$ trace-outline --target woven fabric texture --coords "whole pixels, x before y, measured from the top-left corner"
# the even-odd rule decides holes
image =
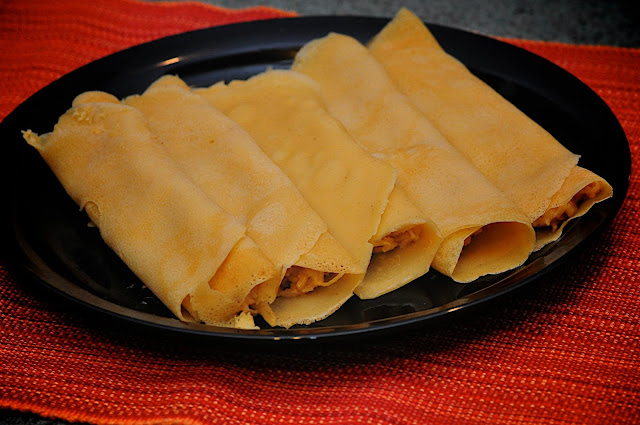
[[[640,283],[638,279],[640,254],[640,49],[579,46],[517,40],[508,40],[562,66],[588,84],[610,105],[626,132],[631,148],[633,167],[628,197],[615,221],[576,257],[538,282],[494,300],[469,315],[463,315],[426,327],[353,344],[288,346],[279,350],[252,346],[226,347],[173,340],[112,327],[41,291],[39,287],[19,279],[0,262],[0,407],[30,411],[49,417],[100,424],[254,424],[295,423],[318,424],[634,424],[640,419]],[[122,48],[170,34],[218,24],[292,15],[268,8],[231,11],[195,3],[143,3],[131,0],[103,2],[4,0],[0,7],[0,119],[41,87],[77,67]]]

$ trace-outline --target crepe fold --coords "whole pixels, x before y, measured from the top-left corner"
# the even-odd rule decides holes
[[[252,293],[260,287],[278,283],[275,268],[245,232],[245,227],[211,200],[175,163],[161,146],[153,142],[144,117],[134,108],[119,104],[115,98],[104,93],[93,93],[76,98],[71,109],[62,115],[52,132],[39,136],[30,131],[23,132],[26,141],[37,149],[73,200],[86,212],[98,228],[103,239],[154,294],[181,320],[190,321],[194,320],[213,325],[247,328],[254,327],[253,317],[248,311]]]
[[[437,227],[409,200],[401,189],[395,186],[396,171],[392,166],[369,155],[351,138],[340,123],[330,116],[325,107],[317,87],[309,77],[290,71],[269,71],[245,81],[234,81],[227,85],[221,83],[196,91],[249,132],[261,149],[285,172],[312,207],[328,225],[330,233],[346,248],[359,266],[368,269],[363,281],[354,291],[360,298],[371,298],[391,291],[427,272],[441,240]]]
[[[255,308],[270,325],[287,327],[297,324],[306,324],[324,318],[336,310],[351,297],[356,286],[362,281],[366,268],[357,265],[346,250],[328,231],[327,225],[307,203],[288,177],[265,155],[247,132],[190,89],[181,79],[175,76],[165,76],[155,82],[142,94],[126,98],[122,102],[135,108],[143,114],[154,139],[165,148],[171,157],[211,199],[247,227],[247,234],[279,270],[279,283],[256,295]]]
[[[329,112],[342,123],[352,137],[370,153],[392,165],[399,171],[397,183],[424,213],[436,223],[444,239],[434,259],[433,268],[461,283],[471,281],[483,275],[499,273],[521,265],[533,250],[535,234],[527,218],[507,196],[499,190],[462,155],[454,148],[408,98],[398,91],[380,64],[363,45],[351,37],[339,34],[331,34],[308,43],[297,53],[292,69],[310,76],[320,87]]]
[[[536,230],[536,250],[559,238],[566,222],[585,213],[594,204],[612,196],[612,188],[605,180],[577,165],[579,157],[565,148],[550,134],[472,73],[459,61],[445,52],[424,24],[408,10],[402,8],[396,16],[369,44],[370,51],[383,66],[401,92],[408,96],[446,138],[454,146],[474,164],[490,181],[507,194],[526,215]]]

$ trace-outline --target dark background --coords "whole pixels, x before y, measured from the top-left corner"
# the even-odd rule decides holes
[[[633,47],[640,47],[640,3],[636,0],[601,1],[595,0],[382,0],[359,1],[338,0],[265,0],[259,4],[294,11],[302,15],[365,15],[391,17],[403,6],[408,8],[426,21],[497,36],[585,44],[600,44]],[[248,7],[258,4],[256,0],[204,0],[209,3],[227,7],[237,8]]]

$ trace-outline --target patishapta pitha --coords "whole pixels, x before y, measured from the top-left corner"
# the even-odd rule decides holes
[[[550,134],[472,73],[459,61],[445,52],[420,19],[406,9],[401,9],[397,15],[369,44],[370,51],[383,66],[396,85],[433,123],[439,131],[493,183],[513,200],[529,218],[537,233],[536,250],[559,237],[566,221],[584,214],[593,204],[612,196],[612,188],[605,180],[579,167],[578,157],[563,146]],[[584,179],[576,181],[578,175]]]
[[[259,146],[289,177],[312,207],[328,225],[331,234],[345,247],[360,266],[369,268],[363,282],[355,291],[360,298],[371,298],[388,292],[426,273],[441,241],[437,228],[406,196],[401,189],[395,186],[396,170],[388,164],[369,155],[347,134],[345,130],[326,110],[315,83],[304,75],[289,71],[268,71],[245,81],[234,81],[227,85],[221,83],[196,91],[249,132]]]
[[[37,149],[73,200],[86,212],[98,228],[103,239],[154,294],[181,320],[194,320],[213,325],[248,328],[255,327],[249,307],[259,287],[278,284],[277,270],[245,233],[245,227],[211,200],[175,163],[161,146],[153,142],[144,117],[134,108],[119,104],[111,95],[94,94],[76,99],[73,106],[59,120],[52,132],[39,136],[30,131],[24,133],[25,140]]]
[[[499,190],[444,138],[425,116],[395,87],[383,68],[365,47],[352,37],[334,33],[306,44],[296,55],[292,70],[309,75],[320,87],[329,112],[342,123],[353,138],[370,153],[394,166],[399,171],[397,183],[424,213],[436,223],[444,239],[433,261],[433,268],[461,283],[471,281],[483,275],[499,273],[520,266],[533,250],[535,234],[527,218],[507,196]]]
[[[215,108],[202,97],[191,92],[186,83],[176,76],[165,76],[154,83],[141,95],[129,96],[122,102],[141,111],[154,138],[208,196],[247,227],[247,234],[280,271],[280,285],[273,288],[255,308],[270,325],[287,327],[297,324],[307,324],[324,318],[336,310],[351,297],[356,286],[362,281],[366,268],[357,265],[348,253],[328,231],[327,225],[307,203],[290,180],[261,150],[246,131]]]

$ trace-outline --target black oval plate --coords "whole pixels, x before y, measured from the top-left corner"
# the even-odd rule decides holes
[[[559,241],[534,254],[522,267],[500,275],[484,277],[470,284],[459,284],[434,271],[392,293],[373,300],[362,301],[354,297],[332,316],[315,324],[284,329],[266,327],[255,332],[181,323],[155,298],[102,241],[96,229],[87,226],[88,220],[67,195],[38,154],[22,140],[20,131],[26,129],[41,133],[50,131],[78,93],[89,90],[103,90],[120,97],[142,92],[152,82],[164,74],[177,74],[192,86],[206,86],[220,80],[243,79],[269,68],[287,68],[298,49],[309,40],[326,35],[330,31],[348,34],[365,43],[387,23],[387,19],[364,17],[304,17],[244,23],[184,33],[131,48],[89,64],[61,78],[32,96],[7,117],[0,126],[2,160],[9,215],[2,218],[10,259],[48,287],[69,298],[102,313],[163,330],[219,338],[253,340],[284,340],[341,337],[399,327],[436,317],[480,303],[539,278],[616,214],[626,194],[630,169],[630,151],[624,132],[608,107],[597,95],[573,76],[542,58],[510,45],[487,37],[436,25],[429,26],[445,49],[465,63],[472,71],[548,130],[562,143],[574,152],[582,155],[581,165],[605,177],[614,187],[614,198],[598,205],[587,215],[573,222]]]

